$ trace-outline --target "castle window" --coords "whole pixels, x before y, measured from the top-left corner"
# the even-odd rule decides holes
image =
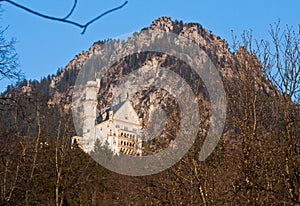
[[[120,124],[119,126],[117,123],[116,128],[120,128]]]

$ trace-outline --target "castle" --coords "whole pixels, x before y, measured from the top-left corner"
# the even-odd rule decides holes
[[[83,133],[82,137],[76,136],[72,138],[72,142],[76,142],[85,152],[89,153],[93,151],[97,138],[101,145],[107,145],[110,150],[115,154],[123,153],[128,155],[141,156],[142,154],[142,141],[139,137],[139,132],[141,129],[141,120],[138,116],[133,107],[128,99],[106,109],[99,115],[97,115],[97,103],[98,105],[97,95],[100,85],[99,81],[88,81],[85,88],[85,98],[83,104]]]

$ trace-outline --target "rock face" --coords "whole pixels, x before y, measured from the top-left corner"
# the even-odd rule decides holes
[[[184,24],[181,22],[176,21],[172,21],[169,17],[162,17],[153,21],[149,28],[145,28],[142,30],[159,30],[168,32],[172,32],[181,36],[191,39],[195,43],[208,54],[215,64],[217,68],[221,74],[224,78],[231,78],[237,71],[236,69],[238,65],[237,56],[233,54],[229,51],[227,42],[219,37],[213,34],[209,33],[207,29],[203,28],[201,25],[194,23],[190,23]],[[78,72],[82,67],[86,61],[88,59],[94,54],[101,54],[101,46],[106,42],[96,42],[88,51],[84,52],[84,51],[77,55],[75,57],[65,68],[58,76],[53,77],[50,87],[54,93],[59,91],[60,82],[62,81],[64,76],[69,72],[73,71]],[[167,66],[166,57],[165,55],[149,54],[145,55],[141,54],[140,55],[136,55],[137,61],[133,63],[127,63],[127,67],[131,66],[142,65],[146,64],[150,66],[157,65],[162,65]],[[113,77],[114,76],[121,78],[125,71],[125,68],[113,68],[110,70],[114,73]],[[121,46],[120,42],[115,41],[115,47],[117,48]],[[57,101],[52,100],[53,102]],[[124,64],[121,66],[125,66]]]

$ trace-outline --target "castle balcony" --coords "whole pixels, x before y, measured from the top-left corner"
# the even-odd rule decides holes
[[[118,138],[118,150],[123,153],[129,155],[136,155],[137,147],[137,145],[135,139],[131,139],[123,136],[124,137],[120,136]]]

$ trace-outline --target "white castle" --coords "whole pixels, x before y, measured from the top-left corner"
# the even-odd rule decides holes
[[[133,107],[128,99],[118,104],[106,109],[99,115],[97,115],[97,103],[98,105],[97,94],[100,86],[99,81],[88,81],[85,90],[85,97],[83,105],[83,136],[81,137],[76,136],[72,138],[72,142],[76,142],[85,152],[89,153],[94,150],[94,148],[97,138],[101,145],[107,145],[110,150],[115,154],[123,153],[129,155],[142,156],[142,141],[139,137],[139,132],[141,129],[141,120],[138,116]]]

